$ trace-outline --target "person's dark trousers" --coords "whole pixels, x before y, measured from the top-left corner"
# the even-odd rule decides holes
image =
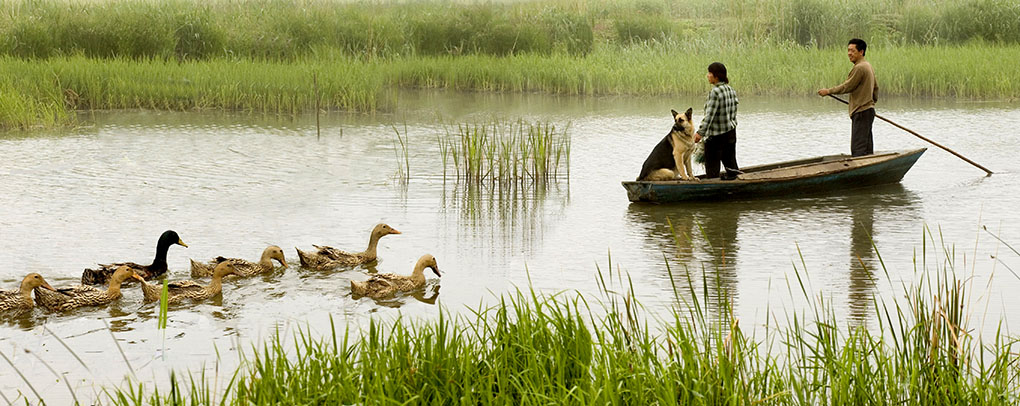
[[[720,177],[720,161],[727,170],[727,178],[732,179],[736,176],[737,172],[731,172],[739,170],[735,157],[736,129],[724,133],[705,138],[704,157],[705,169],[707,178],[715,178]]]
[[[852,125],[851,152],[853,157],[873,154],[873,140],[872,127],[876,114],[875,109],[870,108],[851,115]]]

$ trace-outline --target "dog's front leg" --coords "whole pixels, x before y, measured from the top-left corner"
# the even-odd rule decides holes
[[[692,180],[693,176],[693,172],[691,170],[689,160],[685,159],[687,154],[681,152],[674,148],[673,152],[673,156],[675,161],[676,169],[677,176],[685,180]]]
[[[692,159],[694,152],[694,146],[692,146],[684,153],[683,160],[687,174],[691,180],[696,181],[700,181],[700,179],[695,176],[692,167]]]

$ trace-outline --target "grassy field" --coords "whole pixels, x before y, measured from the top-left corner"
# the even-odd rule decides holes
[[[293,347],[283,345],[281,336],[266,342],[234,376],[224,393],[213,393],[205,377],[178,378],[161,393],[141,383],[105,391],[108,403],[123,405],[162,404],[501,404],[643,404],[717,405],[890,404],[906,405],[961,404],[1017,404],[1020,380],[1015,362],[1015,338],[997,335],[982,340],[966,325],[973,304],[971,283],[957,278],[953,262],[918,258],[917,264],[942,264],[926,271],[916,287],[903,287],[902,301],[872,303],[878,328],[846,327],[822,298],[805,290],[801,272],[787,283],[792,295],[801,295],[811,304],[804,314],[771,314],[765,320],[786,319],[777,327],[767,320],[762,336],[753,337],[733,315],[724,295],[716,300],[695,288],[686,271],[673,276],[677,305],[671,317],[656,320],[629,293],[633,288],[623,275],[598,271],[602,294],[598,299],[569,292],[549,295],[523,290],[501,296],[495,305],[474,310],[471,316],[454,316],[442,310],[432,321],[374,321],[361,330],[332,325],[323,338],[309,331],[297,334]]]
[[[705,92],[704,68],[713,61],[726,62],[734,88],[745,94],[809,94],[819,87],[837,85],[849,69],[844,50],[846,38],[859,35],[872,43],[867,57],[875,64],[883,95],[1009,99],[1020,98],[1020,74],[1013,62],[1020,59],[1020,5],[1005,0],[970,0],[948,4],[919,0],[868,0],[846,4],[809,0],[732,0],[721,6],[702,0],[686,2],[638,0],[620,2],[567,0],[475,4],[451,2],[364,2],[251,0],[202,3],[186,0],[166,2],[82,2],[20,0],[0,5],[0,106],[0,128],[28,128],[73,123],[75,110],[137,108],[184,110],[223,109],[292,114],[313,108],[317,97],[322,108],[364,112],[393,110],[400,88],[443,88],[473,91],[528,92],[587,95],[616,94],[655,95],[701,94]]]

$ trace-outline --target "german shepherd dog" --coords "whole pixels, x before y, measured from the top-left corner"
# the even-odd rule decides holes
[[[692,109],[690,108],[682,115],[671,109],[675,122],[669,133],[655,146],[643,164],[641,172],[637,179],[639,181],[659,181],[672,180],[678,177],[684,180],[699,180],[694,176],[691,166],[691,158],[695,151],[694,132],[694,126],[692,122]]]

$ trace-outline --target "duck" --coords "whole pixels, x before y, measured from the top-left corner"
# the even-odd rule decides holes
[[[22,280],[19,290],[7,291],[0,291],[0,312],[12,312],[18,314],[31,310],[34,306],[32,292],[35,288],[40,287],[52,291],[56,290],[48,283],[44,279],[39,273],[30,273]]]
[[[378,224],[373,229],[370,236],[368,248],[364,252],[354,253],[346,252],[332,247],[326,246],[312,245],[318,250],[314,252],[308,251],[302,251],[296,248],[300,261],[302,267],[317,270],[330,270],[339,267],[350,267],[372,262],[377,259],[377,254],[376,250],[379,239],[387,235],[402,233],[386,224]]]
[[[168,283],[168,303],[179,303],[185,300],[203,300],[221,293],[222,289],[222,280],[225,276],[232,275],[238,275],[237,271],[232,263],[228,261],[218,263],[214,271],[209,285],[204,286],[191,280],[174,281]],[[162,286],[142,281],[141,289],[142,287],[143,297],[145,302],[152,302],[159,301],[162,290]]]
[[[99,285],[108,283],[112,274],[121,266],[126,266],[133,270],[145,280],[151,280],[159,277],[167,272],[167,265],[166,258],[169,247],[175,244],[186,248],[189,246],[183,242],[175,231],[171,230],[166,230],[160,237],[156,246],[156,253],[151,265],[142,265],[132,262],[126,262],[106,264],[99,264],[99,268],[91,269],[85,269],[82,274],[81,283],[84,285]]]
[[[415,265],[411,275],[399,275],[391,273],[373,275],[368,281],[351,281],[351,289],[353,294],[358,297],[363,296],[368,296],[374,298],[384,298],[399,292],[403,292],[415,290],[423,287],[425,284],[424,268],[431,268],[437,276],[441,277],[436,260],[432,255],[426,254],[419,258]]]
[[[52,311],[65,311],[87,306],[100,306],[113,302],[121,297],[121,284],[128,279],[133,278],[143,282],[145,280],[132,269],[126,265],[121,265],[113,272],[107,289],[102,289],[86,285],[80,285],[48,291],[38,287],[34,289],[36,303]]]
[[[236,276],[247,277],[272,271],[274,267],[272,260],[276,260],[285,268],[288,266],[284,257],[283,251],[279,246],[271,245],[264,250],[258,263],[236,258],[228,258],[220,256],[207,263],[198,262],[191,259],[191,277],[207,277],[213,275],[215,269],[218,264],[225,262],[231,263],[236,271]]]

